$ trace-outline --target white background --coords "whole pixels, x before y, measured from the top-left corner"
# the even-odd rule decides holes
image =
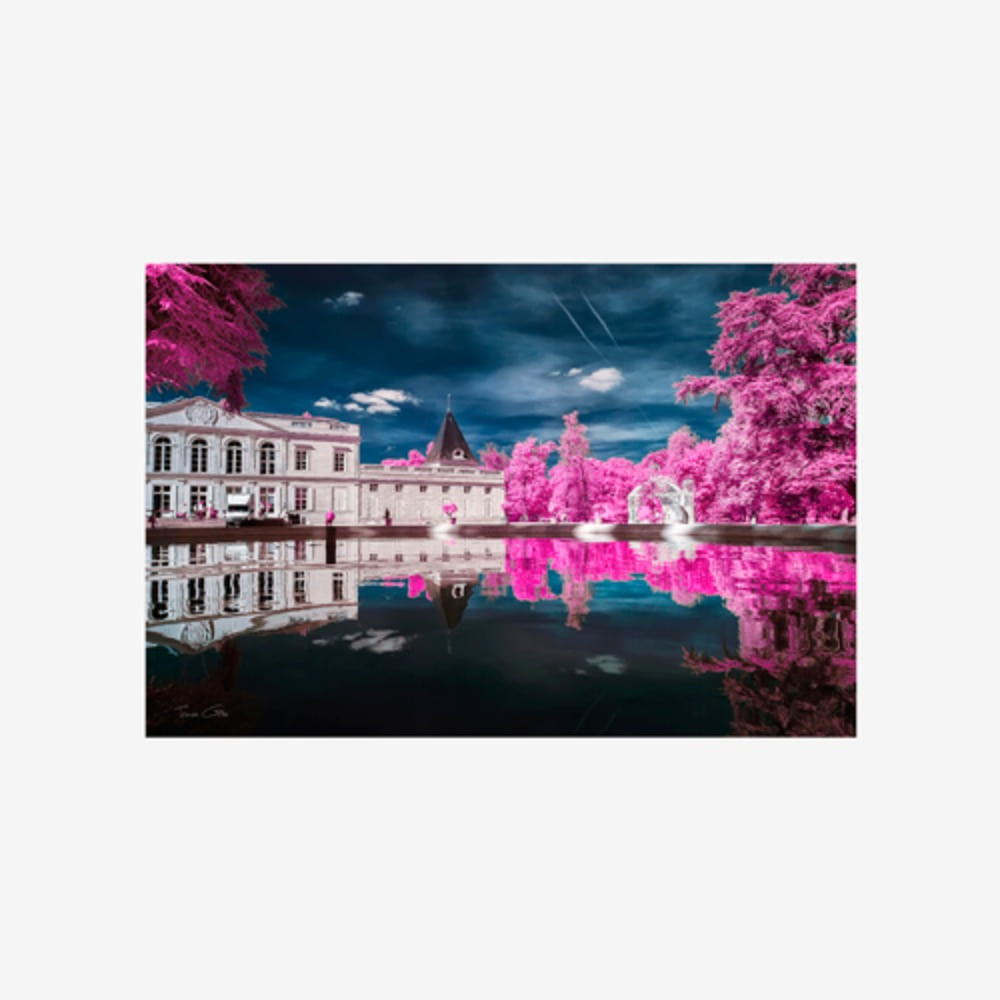
[[[995,995],[995,776],[986,764],[996,722],[995,542],[991,531],[996,353],[995,59],[983,5],[512,3],[36,5],[7,13],[3,64],[6,102],[4,211],[6,486],[4,893],[11,997],[794,997]],[[861,456],[859,738],[839,741],[613,740],[145,740],[143,736],[143,266],[148,260],[238,262],[500,261],[573,262],[857,261],[859,267]]]

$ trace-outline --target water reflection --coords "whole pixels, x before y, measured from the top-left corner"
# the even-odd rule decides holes
[[[148,731],[190,733],[251,732],[264,704],[251,709],[252,697],[237,698],[238,644],[266,637],[311,636],[313,649],[336,649],[340,670],[354,670],[374,654],[397,656],[411,675],[394,677],[412,700],[419,677],[441,679],[440,656],[452,652],[452,632],[470,633],[466,658],[479,654],[484,664],[509,663],[508,674],[535,663],[539,672],[554,669],[558,650],[581,650],[571,674],[613,686],[640,674],[641,661],[607,645],[638,645],[674,691],[679,682],[672,671],[684,671],[708,698],[725,699],[729,724],[718,730],[737,735],[855,735],[855,560],[847,555],[756,547],[699,545],[680,550],[669,543],[583,542],[565,539],[340,539],[331,553],[324,541],[242,543],[222,542],[147,547],[147,644],[180,655],[184,671],[172,664],[169,683],[150,665]],[[670,608],[699,610],[706,609],[698,622],[736,619],[736,649],[701,626],[677,641],[665,625]],[[398,625],[421,600],[433,604],[446,641],[433,653]],[[564,639],[546,648],[525,646],[520,639],[537,627],[542,610],[562,606]],[[363,614],[363,603],[384,614],[375,627],[344,631]],[[199,713],[209,708],[220,697],[228,713],[225,727]],[[586,731],[585,726],[550,720],[551,734]],[[664,621],[660,661],[654,659],[658,620]],[[461,719],[463,690],[446,694]],[[618,712],[602,731],[622,730],[621,699]],[[491,719],[489,732],[522,731],[516,728]],[[645,715],[634,731],[659,731]],[[181,718],[180,704],[197,705],[190,718]],[[679,642],[676,663],[667,656],[668,647]],[[590,706],[584,724],[601,709]],[[708,722],[699,733],[716,734]],[[312,729],[329,731],[312,718]],[[491,623],[503,618],[502,632]],[[717,632],[731,630],[724,620]]]

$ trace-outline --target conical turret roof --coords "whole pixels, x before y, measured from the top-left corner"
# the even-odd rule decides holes
[[[444,464],[478,464],[478,458],[466,441],[449,406],[436,437],[427,456],[427,461]]]
[[[477,584],[478,577],[449,577],[442,579],[428,576],[424,578],[426,591],[441,612],[449,631],[457,627],[461,620],[467,605]]]

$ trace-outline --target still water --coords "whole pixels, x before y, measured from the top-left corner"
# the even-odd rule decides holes
[[[855,732],[855,556],[778,548],[636,542],[585,542],[562,539],[410,539],[349,539],[337,542],[335,564],[320,541],[147,545],[147,734],[172,736],[691,736],[776,735],[853,736]]]

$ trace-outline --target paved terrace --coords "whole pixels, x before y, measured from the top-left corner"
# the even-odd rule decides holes
[[[146,544],[180,544],[223,539],[237,541],[276,541],[306,539],[334,541],[358,538],[572,538],[584,541],[639,541],[686,540],[708,544],[756,545],[812,549],[853,554],[856,544],[856,527],[852,524],[757,525],[753,524],[590,524],[531,522],[507,524],[366,525],[325,526],[276,524],[272,525],[226,526],[221,520],[184,524],[162,524],[146,529]]]

